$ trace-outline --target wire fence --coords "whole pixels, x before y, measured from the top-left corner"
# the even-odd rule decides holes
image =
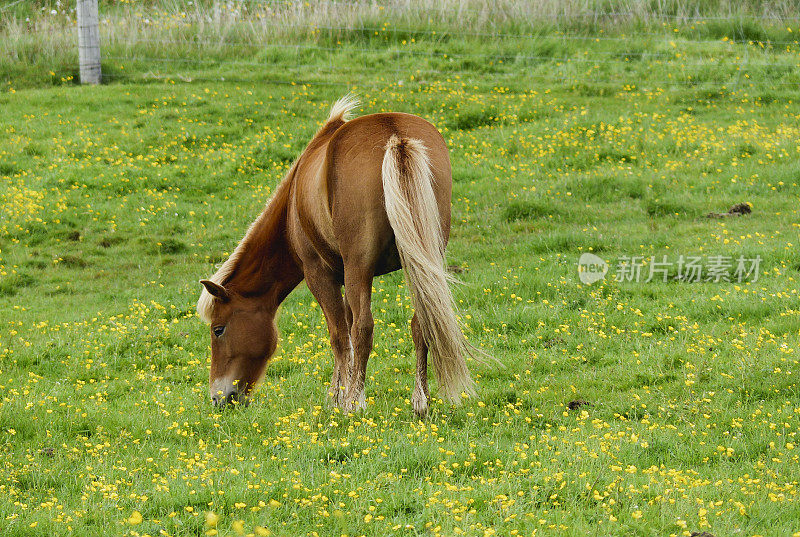
[[[591,20],[611,18],[625,20],[670,21],[689,22],[745,20],[768,21],[772,23],[800,22],[800,8],[792,2],[760,2],[761,9],[742,9],[744,2],[739,5],[732,3],[720,5],[685,2],[672,5],[666,1],[657,4],[639,3],[637,9],[591,9],[584,7],[591,2],[579,4],[557,0],[540,2],[500,2],[484,3],[479,7],[490,13],[524,12],[536,17],[553,21],[586,19]],[[437,2],[390,0],[377,1],[353,0],[191,0],[170,2],[162,5],[170,9],[186,11],[201,8],[228,9],[294,9],[314,10],[322,7],[332,10],[363,10],[374,9],[388,12],[401,10],[427,14],[453,10],[474,11],[477,2],[460,0],[456,3],[444,1]],[[10,0],[0,4],[0,13],[27,2],[34,8],[75,11],[71,2],[52,1]],[[142,9],[152,9],[160,5],[157,1],[133,3],[130,7],[140,4]],[[723,10],[727,7],[728,13],[705,14],[704,9]]]
[[[434,30],[423,28],[388,26],[375,26],[367,24],[334,25],[318,24],[304,24],[282,23],[280,26],[282,30],[294,30],[300,32],[316,32],[323,31],[342,34],[362,32],[370,32],[380,35],[388,34],[405,36],[434,38],[440,40],[456,38],[473,38],[497,40],[519,40],[556,39],[573,41],[620,42],[629,43],[633,36],[629,35],[615,35],[568,33],[552,28],[544,28],[535,32],[523,31],[512,33],[505,32]],[[704,38],[687,36],[687,29],[681,29],[681,34],[677,36],[671,28],[656,32],[637,30],[634,35],[638,39],[668,40],[680,39],[689,44],[701,46],[702,45],[726,43],[732,45],[739,44],[773,46],[800,46],[800,20],[786,21],[797,25],[797,40],[771,39],[767,37],[740,37]],[[768,35],[767,29],[763,27],[752,33]],[[140,21],[147,25],[150,20],[145,18]],[[735,22],[737,19],[717,19]],[[106,19],[100,22],[108,24],[110,20]],[[205,22],[214,23],[213,17]],[[738,33],[744,33],[743,29]]]
[[[128,57],[122,58],[113,57],[117,68],[123,68],[129,62],[146,61],[150,68],[140,70],[135,74],[123,74],[120,69],[103,75],[104,80],[124,81],[131,82],[153,80],[192,82],[206,81],[249,82],[310,86],[337,86],[353,88],[373,88],[391,85],[404,86],[425,86],[430,87],[443,82],[465,84],[475,86],[480,85],[525,87],[531,89],[559,86],[589,86],[597,88],[610,87],[622,92],[635,89],[651,91],[659,90],[696,89],[706,91],[730,91],[759,88],[787,89],[800,92],[800,80],[772,80],[768,84],[737,73],[726,77],[709,78],[684,74],[639,80],[623,75],[597,77],[578,74],[558,72],[545,75],[530,76],[523,73],[496,72],[483,74],[468,70],[456,70],[418,69],[411,71],[394,70],[377,76],[339,67],[299,66],[292,68],[283,68],[261,62],[210,60],[183,61],[169,58]],[[274,69],[246,75],[231,74],[229,70],[236,67],[270,67]],[[176,69],[167,65],[172,63],[203,64],[204,69]],[[308,69],[313,67],[313,76],[308,76]],[[213,68],[219,68],[219,73],[215,75]]]
[[[396,83],[417,84],[457,77],[463,82],[504,84],[510,82],[593,84],[612,83],[639,85],[630,76],[644,70],[662,69],[662,76],[646,76],[646,86],[682,87],[715,86],[728,89],[751,86],[750,76],[772,70],[770,85],[776,87],[800,87],[800,49],[788,57],[775,58],[765,49],[750,50],[746,48],[688,55],[684,53],[687,43],[668,52],[625,49],[613,51],[584,51],[575,55],[529,54],[517,51],[503,53],[453,52],[360,46],[350,43],[339,46],[328,46],[315,43],[256,43],[241,41],[184,41],[165,39],[138,39],[128,44],[126,55],[107,56],[103,59],[117,67],[106,77],[118,80],[136,78],[137,75],[121,74],[119,67],[133,64],[151,66],[145,76],[167,78],[170,71],[180,80],[235,80],[230,71],[238,67],[261,68],[265,74],[277,69],[285,75],[275,83],[292,83],[286,77],[310,84],[364,85],[376,75],[346,63],[347,57],[354,54],[380,65],[379,72]],[[196,53],[188,57],[147,54],[155,50],[170,49]],[[205,48],[215,46],[219,57],[203,56]],[[278,64],[268,53],[275,51],[283,52]],[[224,74],[212,76],[214,70],[223,70]],[[264,59],[251,59],[262,54]],[[192,76],[191,71],[202,71]]]
[[[632,20],[693,22],[714,21],[741,21],[745,20],[766,21],[773,23],[797,23],[800,19],[800,7],[791,3],[770,6],[771,2],[762,2],[763,8],[771,8],[771,12],[782,11],[786,14],[773,14],[743,11],[735,3],[728,4],[729,13],[725,14],[702,14],[702,5],[686,2],[679,6],[671,6],[666,2],[659,2],[656,6],[640,3],[641,9],[590,9],[562,0],[540,2],[494,2],[481,4],[481,8],[489,13],[526,13],[537,18],[555,21],[587,19],[591,20],[613,18],[627,21]],[[326,0],[225,0],[206,2],[189,2],[188,7],[195,6],[238,9],[254,6],[270,9],[303,9],[312,10],[324,7],[334,10],[360,10],[376,9],[386,12],[412,10],[417,13],[436,14],[451,10],[475,11],[475,2],[431,2],[408,0],[404,1]],[[668,13],[670,9],[685,12],[681,13]]]

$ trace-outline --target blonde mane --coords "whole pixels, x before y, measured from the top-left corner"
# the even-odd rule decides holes
[[[287,174],[281,182],[257,219],[250,224],[247,231],[227,260],[220,265],[215,274],[208,279],[219,285],[224,286],[226,282],[233,274],[246,246],[261,227],[270,213],[271,206],[277,201],[282,201],[282,196],[293,175],[297,162],[296,160]],[[335,102],[331,108],[327,121],[319,131],[325,131],[328,126],[336,122],[345,122],[350,119],[351,112],[360,104],[358,98],[352,94],[347,94]],[[211,323],[215,299],[204,287],[197,303],[197,312],[200,319],[207,323]]]
[[[227,260],[221,264],[215,274],[208,279],[213,282],[223,286],[225,282],[233,273],[235,267],[244,250],[244,246],[252,236],[257,228],[261,220],[265,217],[273,201],[279,197],[280,189],[282,182],[258,218],[250,224],[247,231]],[[211,323],[215,298],[204,288],[202,291],[197,303],[197,312],[202,321],[207,323]]]

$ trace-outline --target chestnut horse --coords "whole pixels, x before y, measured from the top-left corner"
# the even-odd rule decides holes
[[[471,351],[458,326],[444,263],[444,253],[450,230],[451,168],[445,141],[435,127],[418,116],[401,113],[378,113],[347,121],[357,101],[349,95],[335,103],[328,118],[283,179],[266,206],[231,255],[210,279],[201,281],[204,287],[197,306],[199,316],[210,325],[212,354],[209,387],[215,405],[244,400],[259,379],[277,345],[276,312],[281,302],[303,279],[324,312],[334,356],[333,375],[328,393],[332,403],[348,411],[365,406],[364,386],[367,364],[374,340],[371,295],[373,277],[404,268],[415,311],[410,324],[417,363],[412,405],[417,414],[424,417],[428,408],[427,356],[430,351],[440,389],[445,399],[458,404],[462,393],[474,394],[474,386],[464,358]]]

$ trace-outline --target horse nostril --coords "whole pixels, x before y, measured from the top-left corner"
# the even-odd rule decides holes
[[[234,404],[239,402],[240,398],[238,391],[236,389],[232,389],[226,393],[218,392],[212,396],[212,402],[215,406],[220,407],[224,407],[230,404]]]

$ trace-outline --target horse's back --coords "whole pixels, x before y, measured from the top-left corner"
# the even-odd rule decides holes
[[[394,242],[394,234],[389,223],[384,204],[382,169],[387,142],[394,135],[404,139],[418,139],[426,148],[433,179],[433,186],[446,243],[449,234],[450,222],[450,206],[452,183],[450,161],[445,143],[440,133],[432,124],[417,116],[401,113],[380,113],[360,117],[347,122],[334,133],[328,145],[326,158],[328,201],[331,211],[333,227],[342,257],[357,256],[374,259],[376,275],[400,269],[399,259]]]
[[[358,189],[369,186],[363,183],[377,181],[378,191],[382,192],[381,180],[381,168],[387,142],[392,135],[420,140],[427,149],[433,174],[437,182],[446,183],[449,190],[451,179],[450,161],[445,143],[440,133],[432,124],[420,117],[404,113],[378,113],[356,118],[346,123],[335,132],[329,143],[327,152],[329,196],[333,197],[341,182],[350,183],[355,182]]]

